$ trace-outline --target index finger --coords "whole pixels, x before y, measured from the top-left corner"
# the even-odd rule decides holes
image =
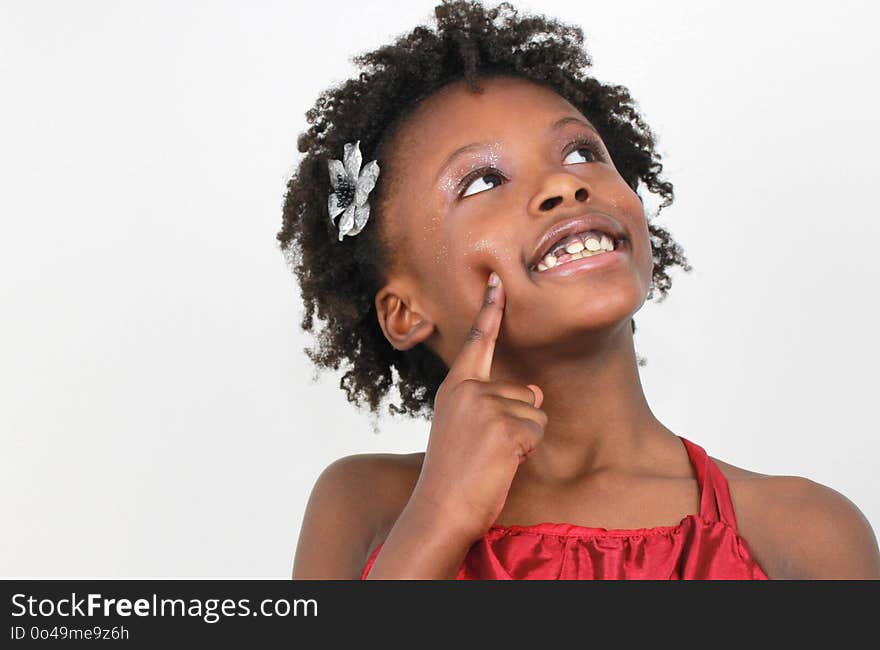
[[[505,293],[499,276],[493,271],[490,275],[482,304],[468,333],[460,352],[453,362],[448,374],[459,380],[470,378],[489,381],[495,347],[505,305]]]

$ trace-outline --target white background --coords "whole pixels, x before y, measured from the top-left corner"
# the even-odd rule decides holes
[[[334,375],[312,382],[298,288],[275,244],[286,180],[297,162],[296,138],[319,91],[355,72],[349,56],[385,43],[432,15],[433,1],[306,2],[3,2],[0,6],[0,409],[0,575],[5,577],[288,578],[305,504],[319,471],[341,455],[424,450],[429,424],[382,417],[378,436],[370,431],[370,417],[349,405]],[[650,405],[664,423],[722,460],[762,473],[805,476],[844,493],[880,528],[876,423],[880,276],[877,194],[880,139],[877,11],[870,2],[812,3],[542,2],[516,5],[584,26],[596,77],[628,86],[656,135],[678,198],[660,220],[684,246],[695,272],[673,271],[674,286],[665,304],[648,303],[637,315],[636,350],[649,361],[641,373]]]

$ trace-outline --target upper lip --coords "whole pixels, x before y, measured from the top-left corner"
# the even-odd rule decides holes
[[[530,268],[537,265],[558,241],[572,234],[592,230],[603,232],[611,235],[616,242],[627,239],[627,231],[612,217],[602,212],[593,211],[583,215],[562,220],[550,226],[541,236],[533,251],[529,264]]]

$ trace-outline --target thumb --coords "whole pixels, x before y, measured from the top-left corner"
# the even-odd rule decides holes
[[[543,402],[544,395],[542,390],[536,385],[532,384],[528,384],[527,387],[530,388],[536,397],[535,404],[534,403],[535,408],[540,408]]]

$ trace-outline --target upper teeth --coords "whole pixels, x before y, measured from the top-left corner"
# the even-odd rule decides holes
[[[567,237],[568,243],[563,246],[558,244],[549,253],[544,256],[537,266],[537,271],[544,271],[555,266],[584,257],[601,254],[607,251],[613,251],[615,247],[614,241],[605,234],[593,232],[580,233],[573,238]]]

